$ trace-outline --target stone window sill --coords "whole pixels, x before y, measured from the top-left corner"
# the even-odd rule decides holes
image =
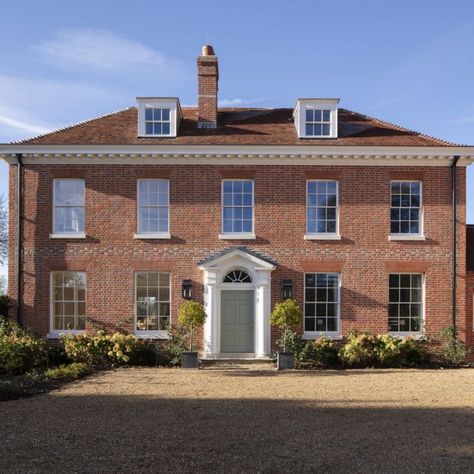
[[[87,234],[83,233],[65,234],[59,233],[53,233],[49,235],[49,238],[54,239],[85,239]]]
[[[389,241],[423,241],[427,238],[423,235],[417,234],[390,234],[388,238]]]
[[[219,234],[219,239],[222,240],[255,240],[257,236],[253,233],[225,233],[223,234]]]
[[[341,235],[337,234],[305,234],[304,236],[304,240],[341,240]]]
[[[171,234],[167,233],[158,233],[156,234],[134,234],[134,238],[137,239],[171,239]]]

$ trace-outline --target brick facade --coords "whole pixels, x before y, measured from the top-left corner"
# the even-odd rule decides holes
[[[282,279],[292,279],[295,297],[302,305],[304,272],[319,271],[341,271],[341,329],[344,336],[352,329],[366,329],[376,333],[387,332],[388,273],[392,271],[414,271],[425,273],[425,328],[430,335],[451,324],[451,272],[452,268],[451,213],[451,170],[449,166],[424,167],[340,166],[333,167],[265,165],[254,166],[180,165],[173,166],[96,164],[92,165],[27,165],[24,170],[24,222],[22,323],[44,337],[49,331],[50,272],[59,269],[83,270],[87,272],[87,315],[89,319],[109,329],[118,325],[133,330],[134,306],[134,272],[141,270],[162,270],[171,272],[171,320],[175,322],[181,298],[181,281],[192,279],[195,299],[203,301],[203,276],[196,263],[211,254],[231,246],[242,245],[267,256],[279,264],[272,274],[272,306],[280,299]],[[241,241],[218,240],[221,229],[221,181],[224,177],[254,178],[255,187],[255,240]],[[136,229],[136,179],[142,177],[170,177],[170,240],[134,240]],[[83,176],[86,181],[86,239],[51,239],[53,177]],[[335,177],[339,182],[340,241],[305,241],[306,213],[306,179]],[[426,241],[389,241],[390,203],[390,180],[403,178],[423,180],[424,230]],[[472,296],[474,289],[474,277],[466,275],[465,168],[460,166],[457,170],[458,185],[457,290],[458,320],[462,338],[472,344]],[[16,294],[16,165],[10,165],[10,199],[9,290],[13,299]],[[275,331],[272,335],[272,348],[276,337]]]

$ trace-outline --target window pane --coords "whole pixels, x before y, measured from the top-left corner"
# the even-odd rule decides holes
[[[146,121],[150,121],[153,120],[153,109],[151,108],[146,108],[145,111],[145,119]]]
[[[315,328],[311,330],[323,332],[327,331],[334,332],[338,331],[338,325],[337,321],[338,313],[338,294],[339,278],[337,274],[329,274],[319,273],[317,274],[306,274],[305,277],[305,331],[309,331],[309,328]],[[316,301],[316,303],[311,303],[311,301]]]
[[[253,182],[250,180],[227,180],[223,182],[223,189],[222,230],[224,233],[239,232],[252,232],[253,228]]]
[[[165,135],[169,135],[170,133],[170,124],[168,123],[163,123],[162,126],[162,134]]]
[[[163,309],[161,301],[165,301],[168,306],[165,316],[169,317],[169,306],[170,292],[169,283],[170,281],[168,273],[154,272],[141,272],[136,274],[136,282],[137,286],[136,293],[136,312],[137,316],[136,329],[142,331],[154,331],[167,326],[166,320],[162,324],[160,321]]]
[[[52,276],[52,281],[53,285],[52,292],[53,303],[52,307],[53,315],[53,324],[54,330],[80,330],[85,329],[85,318],[86,314],[85,299],[85,294],[86,276],[84,272],[54,272]]]
[[[306,120],[307,122],[311,122],[314,121],[314,115],[313,110],[309,109],[306,109]]]
[[[337,181],[309,181],[307,188],[307,232],[326,233],[336,233],[337,229]]]
[[[168,109],[162,109],[162,120],[165,121],[169,121],[170,119],[170,110]]]
[[[390,303],[388,306],[388,326],[390,331],[399,332],[417,332],[421,330],[422,307],[422,274],[391,274],[389,277],[389,299]]]

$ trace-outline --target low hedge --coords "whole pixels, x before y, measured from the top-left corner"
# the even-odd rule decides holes
[[[395,337],[389,334],[379,335],[372,335],[366,332],[354,332],[350,333],[345,344],[341,345],[326,336],[321,337],[314,341],[306,341],[290,330],[286,336],[286,346],[288,351],[293,353],[297,367],[304,368],[352,368],[375,367],[414,367],[428,364],[430,358],[427,349],[427,342],[423,340],[416,340],[410,337],[402,338]]]

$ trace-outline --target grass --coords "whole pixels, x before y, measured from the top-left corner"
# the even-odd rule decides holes
[[[20,375],[6,375],[0,376],[0,400],[17,399],[23,397],[45,392],[60,387],[65,383],[74,381],[92,373],[92,369],[84,363],[72,363],[41,371],[39,370]]]

